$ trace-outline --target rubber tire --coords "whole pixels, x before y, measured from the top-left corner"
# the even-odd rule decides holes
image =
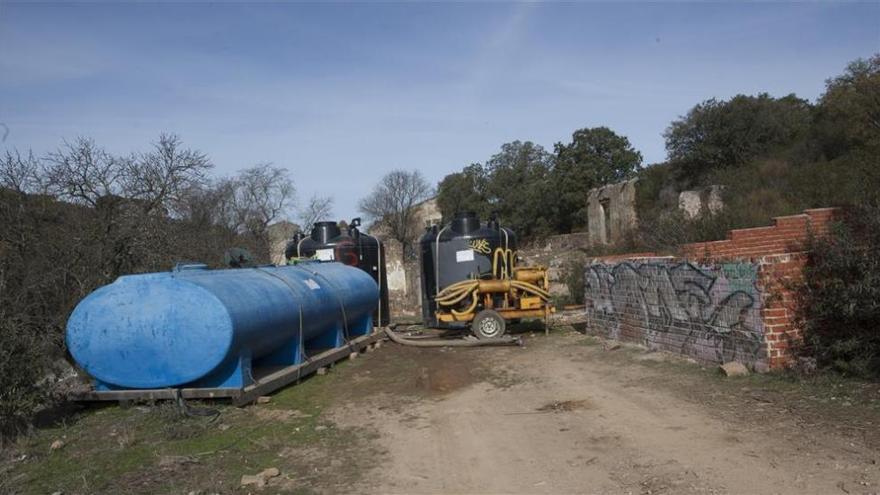
[[[478,339],[488,339],[501,337],[506,331],[506,322],[502,316],[494,310],[486,309],[487,310],[480,311],[474,318],[471,325],[471,331]],[[495,323],[500,329],[491,334],[487,334],[480,329],[485,325],[491,325],[491,322]]]

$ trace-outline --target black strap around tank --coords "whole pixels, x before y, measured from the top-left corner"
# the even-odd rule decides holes
[[[348,326],[347,315],[344,302],[339,293],[338,287],[334,284],[325,276],[317,272],[300,266],[306,271],[316,277],[320,278],[328,284],[334,290],[342,312],[343,320],[343,337],[348,347],[351,348],[350,337]],[[260,267],[256,267],[256,269],[263,273],[281,280],[291,291],[294,296],[298,294],[297,293],[293,286],[285,279],[275,274],[264,270]],[[302,319],[299,324],[301,324],[300,333],[302,333]]]
[[[301,302],[298,306],[299,324],[299,351],[307,362],[312,360],[305,351],[303,339],[303,322],[302,305]],[[255,267],[256,270],[279,280],[287,286],[294,298],[298,295],[294,287],[284,278],[265,270],[261,267]]]
[[[341,308],[343,319],[343,337],[347,345],[351,350],[350,333],[349,335],[347,315],[344,302],[339,292],[340,292],[337,286],[324,275],[312,270],[302,267],[308,272],[324,281],[333,289]]]

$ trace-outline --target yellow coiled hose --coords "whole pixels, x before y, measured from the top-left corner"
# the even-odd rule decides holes
[[[440,306],[448,307],[458,304],[469,296],[471,297],[471,303],[467,308],[461,311],[451,309],[451,313],[457,318],[462,318],[474,312],[479,302],[480,288],[480,280],[466,280],[450,285],[438,293],[435,297],[435,302]],[[546,302],[550,300],[551,296],[548,291],[531,283],[522,281],[509,280],[510,288],[522,291],[538,297]]]
[[[506,279],[510,278],[511,272],[508,271],[508,266],[512,272],[515,265],[516,259],[516,252],[510,249],[506,249],[499,247],[493,252],[492,274],[502,279]],[[499,274],[499,259],[501,269]]]
[[[472,293],[472,302],[470,306],[465,310],[460,312],[453,309],[451,312],[455,317],[460,318],[465,316],[473,312],[478,304],[479,298],[479,291],[475,289]]]

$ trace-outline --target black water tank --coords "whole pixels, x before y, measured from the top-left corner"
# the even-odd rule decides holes
[[[422,314],[425,325],[433,327],[460,327],[464,324],[441,324],[435,317],[436,306],[434,296],[448,286],[467,279],[490,278],[499,277],[503,269],[508,273],[512,272],[517,245],[516,235],[509,229],[502,227],[494,216],[485,224],[481,224],[478,216],[473,212],[456,213],[451,222],[443,227],[433,226],[421,237],[419,244],[421,263]],[[493,262],[497,257],[498,262],[493,268]]]
[[[325,261],[337,261],[350,266],[358,267],[371,275],[379,287],[380,301],[374,316],[374,324],[378,326],[388,326],[390,319],[384,246],[381,241],[374,237],[359,231],[360,219],[356,218],[351,221],[347,232],[342,232],[337,222],[325,221],[315,223],[308,237],[299,232],[286,246],[285,255],[288,260],[292,258],[315,258]]]

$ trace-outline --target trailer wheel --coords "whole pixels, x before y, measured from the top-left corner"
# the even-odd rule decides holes
[[[506,322],[500,314],[493,310],[487,309],[478,313],[473,319],[471,327],[472,331],[477,338],[485,339],[497,338],[505,334],[506,328]]]

